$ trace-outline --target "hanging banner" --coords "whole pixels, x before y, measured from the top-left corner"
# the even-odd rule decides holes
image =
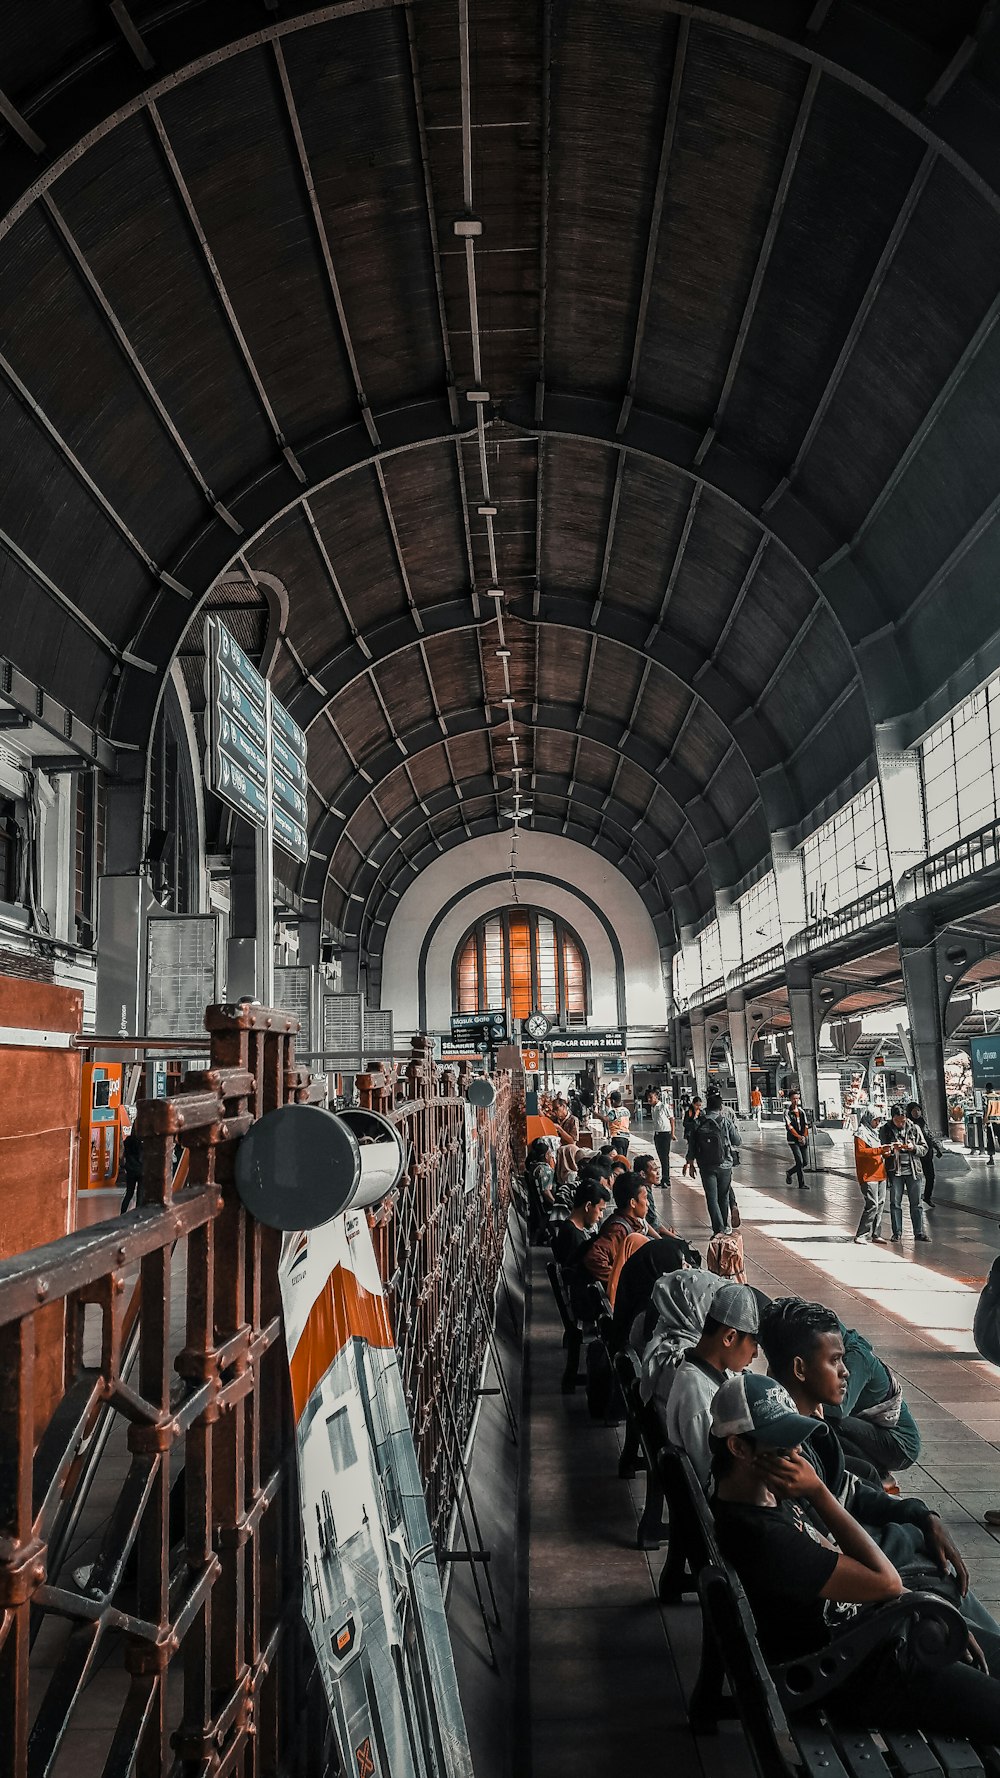
[[[364,1212],[349,1211],[320,1227],[284,1237],[279,1273],[295,1420],[304,1563],[303,1605],[335,1726],[343,1771],[368,1778],[474,1778],[431,1534],[387,1307]]]

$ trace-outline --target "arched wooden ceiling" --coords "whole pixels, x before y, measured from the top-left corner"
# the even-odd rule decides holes
[[[871,774],[875,722],[902,718],[914,730],[1000,662],[994,577],[1000,507],[1000,38],[991,7],[954,0],[774,0],[709,7],[672,0],[432,0],[334,5],[13,0],[0,47],[0,587],[6,656],[116,746],[144,746],[159,685],[199,604],[223,573],[266,574],[288,590],[288,609],[272,677],[311,735],[313,857],[297,887],[359,932],[400,878],[446,843],[503,822],[496,610],[485,589],[502,585],[512,710],[540,824],[584,838],[630,874],[659,922],[692,918],[767,857],[769,830],[805,823]]]

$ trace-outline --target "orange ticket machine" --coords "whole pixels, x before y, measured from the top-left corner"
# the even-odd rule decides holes
[[[82,1071],[78,1188],[85,1189],[113,1185],[118,1173],[121,1137],[120,1113],[123,1067],[121,1063],[86,1063]]]

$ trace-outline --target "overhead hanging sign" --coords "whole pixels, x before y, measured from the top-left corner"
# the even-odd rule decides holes
[[[452,1039],[461,1038],[471,1043],[483,1043],[496,1044],[508,1041],[507,1020],[506,1014],[502,1009],[496,1010],[487,1009],[481,1012],[466,1014],[453,1014],[450,1019]]]
[[[303,732],[280,703],[266,681],[217,616],[208,615],[205,628],[208,749],[206,776],[210,788],[255,827],[271,830],[274,843],[302,864],[308,860],[307,743]]]
[[[584,1030],[560,1032],[546,1043],[545,1048],[550,1049],[553,1054],[594,1054],[606,1052],[623,1052],[626,1046],[624,1029],[619,1028],[605,1030]]]

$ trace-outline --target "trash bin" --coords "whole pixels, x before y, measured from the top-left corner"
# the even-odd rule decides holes
[[[982,1112],[970,1110],[965,1112],[965,1135],[966,1147],[975,1152],[983,1152],[985,1144]]]

